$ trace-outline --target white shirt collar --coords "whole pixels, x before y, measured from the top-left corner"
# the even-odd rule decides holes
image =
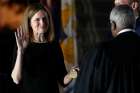
[[[136,18],[136,20],[140,17],[138,16],[134,17]]]
[[[124,29],[120,31],[116,34],[118,35],[122,33],[131,31],[135,32],[135,30],[133,29]]]

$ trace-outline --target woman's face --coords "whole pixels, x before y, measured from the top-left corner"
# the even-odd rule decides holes
[[[37,33],[38,34],[47,32],[49,24],[49,20],[47,14],[44,10],[40,10],[36,13],[35,13],[31,19],[30,24],[33,31],[33,33]]]

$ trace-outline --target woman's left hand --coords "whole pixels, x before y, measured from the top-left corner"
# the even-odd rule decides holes
[[[76,66],[72,67],[72,68],[69,73],[69,76],[73,79],[77,78],[78,74],[79,70],[80,71],[79,67],[74,67]]]
[[[66,85],[70,83],[72,80],[73,79],[77,78],[78,74],[79,70],[80,71],[79,67],[75,66],[73,67],[72,67],[69,73],[65,76],[64,80],[64,84],[66,84]]]

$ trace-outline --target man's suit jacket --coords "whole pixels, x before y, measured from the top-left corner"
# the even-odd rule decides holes
[[[140,37],[135,33],[131,31],[129,32],[122,33],[112,40],[108,42],[106,42],[102,44],[96,48],[95,49],[91,49],[82,60],[83,61],[80,67],[80,72],[75,85],[74,93],[140,93],[140,48]]]

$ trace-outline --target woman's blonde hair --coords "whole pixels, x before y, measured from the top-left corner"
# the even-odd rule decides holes
[[[40,10],[42,10],[46,12],[48,20],[49,26],[47,30],[48,30],[46,36],[48,42],[52,42],[55,38],[54,29],[53,25],[52,18],[50,11],[45,7],[41,4],[39,3],[33,3],[35,4],[28,5],[24,13],[22,24],[22,28],[24,32],[25,31],[26,34],[29,35],[29,41],[31,42],[33,38],[33,33],[32,29],[30,25],[30,21],[34,14],[38,12]]]

